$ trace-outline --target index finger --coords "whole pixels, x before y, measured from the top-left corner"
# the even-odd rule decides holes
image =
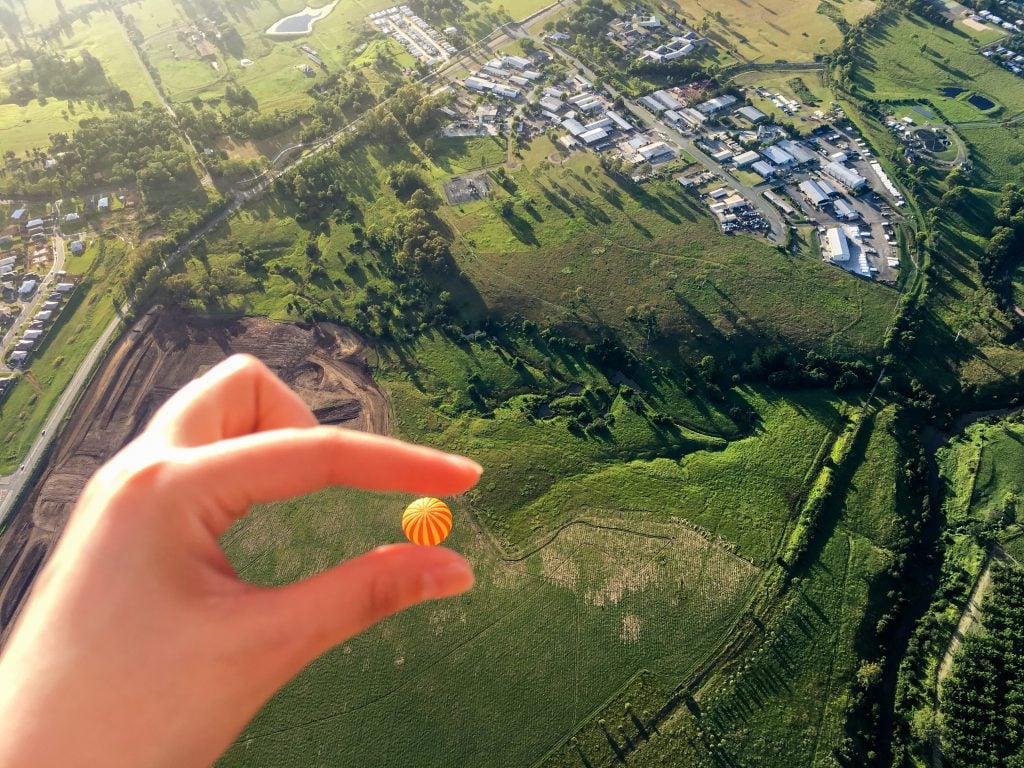
[[[228,358],[182,388],[159,409],[145,430],[149,434],[181,447],[197,446],[250,433],[292,427],[311,427],[318,423],[308,406],[263,363],[251,355],[236,354]]]
[[[274,502],[330,486],[345,486],[375,491],[397,491],[444,496],[460,493],[475,485],[483,470],[478,464],[467,458],[381,436],[335,427],[317,427],[306,429],[286,429],[258,433],[181,451],[171,463],[169,498],[188,501],[205,515],[210,526],[218,535],[224,531],[253,504]]]

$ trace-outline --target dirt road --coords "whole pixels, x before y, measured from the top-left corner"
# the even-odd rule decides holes
[[[350,331],[326,323],[315,326],[276,323],[260,318],[202,318],[156,310],[145,316],[120,340],[84,394],[66,430],[56,442],[32,494],[10,515],[8,529],[0,541],[0,644],[5,640],[32,582],[63,529],[74,503],[90,475],[140,431],[154,411],[178,388],[233,353],[246,352],[260,357],[307,402],[321,422],[387,434],[389,426],[387,397],[375,383],[365,363],[363,340]]]

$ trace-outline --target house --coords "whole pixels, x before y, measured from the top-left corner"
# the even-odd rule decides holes
[[[44,310],[58,310],[60,306],[60,302],[54,300],[52,301],[48,301],[43,303],[42,308]]]
[[[101,211],[108,211],[110,207],[110,202],[108,197],[101,197],[97,203],[97,209]]]
[[[58,283],[55,287],[55,291],[62,293],[69,293],[74,290],[75,284],[67,282]]]
[[[759,110],[751,106],[744,106],[737,110],[737,114],[754,124],[757,124],[767,119],[767,116]]]
[[[733,162],[737,168],[744,168],[758,161],[760,157],[756,151],[746,151],[734,157]]]
[[[36,218],[29,221],[25,226],[30,230],[43,227],[45,222],[42,218]]]
[[[521,93],[520,89],[499,84],[494,87],[492,91],[493,94],[502,98],[511,99],[518,99]]]
[[[27,214],[27,209],[23,208],[19,208],[14,211],[11,216],[11,220],[17,222],[21,221]]]
[[[64,220],[65,223],[74,223],[79,221],[81,217],[78,213],[73,212],[65,215]]]
[[[38,285],[38,280],[32,279],[26,279],[21,285],[18,290],[19,297],[24,298],[28,297],[35,291]]]
[[[567,42],[572,39],[568,34],[556,31],[551,33],[546,37],[551,41],[557,43]]]
[[[823,244],[825,253],[832,262],[848,262],[850,258],[850,251],[849,242],[843,230],[839,227],[831,227],[826,232],[826,236]]]
[[[44,331],[37,329],[30,329],[25,332],[23,338],[27,340],[31,340],[34,341],[39,339],[42,335]]]
[[[775,170],[772,165],[762,160],[760,160],[752,164],[751,169],[764,179],[769,179],[775,175]]]
[[[14,351],[10,356],[9,360],[12,365],[25,362],[28,357],[28,352],[24,351]]]
[[[79,240],[72,242],[70,246],[70,250],[73,255],[80,255],[84,253],[86,249],[86,245],[84,241]]]

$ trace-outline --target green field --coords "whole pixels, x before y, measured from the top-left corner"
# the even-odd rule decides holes
[[[515,396],[486,419],[467,411],[448,417],[468,375],[483,375],[483,388],[517,388],[517,369],[501,357],[530,355],[526,348],[495,350],[493,343],[464,349],[437,338],[401,352],[415,359],[415,382],[386,350],[377,371],[392,395],[399,434],[465,452],[489,467],[479,489],[455,503],[458,524],[450,542],[475,563],[479,585],[469,596],[405,613],[325,656],[276,697],[238,741],[222,764],[287,764],[311,742],[326,762],[445,764],[528,765],[584,724],[593,712],[644,669],[664,691],[690,676],[727,636],[786,526],[789,505],[800,491],[810,461],[836,421],[836,402],[817,394],[787,402],[761,390],[742,393],[765,423],[755,436],[730,443],[658,434],[620,405],[608,441],[574,437],[565,428],[565,418],[526,421]],[[229,550],[243,577],[267,584],[297,578],[375,544],[395,540],[401,499],[332,491],[256,513],[229,535]],[[502,556],[521,519],[535,520],[540,505],[544,531],[527,530],[536,540]],[[562,477],[579,472],[575,493],[568,498],[548,474]],[[574,361],[577,378],[597,388],[595,372]],[[390,724],[386,742],[372,736],[381,721]],[[684,450],[683,460],[649,457],[653,454]],[[521,637],[532,637],[528,663],[521,654]],[[764,481],[750,485],[748,469],[757,466]],[[644,392],[650,402],[672,392]],[[711,413],[703,426],[724,423]],[[695,415],[707,406],[695,400]]]
[[[997,117],[1004,118],[1024,112],[1024,92],[1019,78],[980,55],[970,39],[910,14],[888,24],[869,38],[857,68],[856,85],[865,96],[872,99],[926,99],[938,108],[946,120],[956,123],[988,120],[992,111],[984,112],[961,98],[945,96],[939,90],[947,87],[960,88],[983,95],[1003,107]]]
[[[767,63],[778,61],[810,61],[817,55],[831,52],[841,41],[841,32],[834,21],[807,4],[778,0],[751,3],[744,0],[726,0],[715,3],[698,0],[694,4],[678,2],[681,17],[697,28],[705,17],[709,23],[708,36],[711,41],[737,56],[740,60]],[[845,0],[837,3],[828,3],[838,15],[852,23],[864,17],[874,8],[873,0]]]
[[[971,426],[965,434],[940,452],[940,466],[946,485],[946,517],[949,525],[962,524],[972,521],[983,524],[997,524],[1004,514],[1010,515],[1005,519],[1008,524],[1016,519],[1018,500],[1024,492],[1024,425],[1016,421],[1009,420],[992,425],[982,423]]]

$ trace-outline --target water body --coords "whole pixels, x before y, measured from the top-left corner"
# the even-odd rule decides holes
[[[977,94],[973,94],[966,100],[971,104],[982,111],[986,111],[996,106],[994,102],[983,96]]]
[[[307,7],[299,12],[283,18],[278,21],[266,31],[266,35],[275,36],[295,37],[311,34],[316,23],[325,18],[333,11],[339,0],[335,0],[329,4],[320,8]]]
[[[950,98],[955,98],[959,95],[966,92],[966,89],[962,88],[954,87],[945,87],[938,90],[943,95]]]

